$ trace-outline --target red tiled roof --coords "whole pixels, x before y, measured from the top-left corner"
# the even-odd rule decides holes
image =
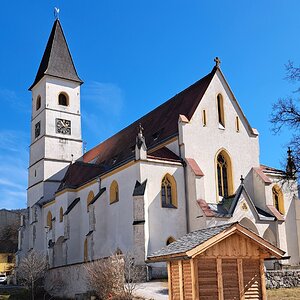
[[[188,164],[191,168],[196,176],[204,176],[204,174],[197,163],[193,158],[186,158],[186,160]]]
[[[261,164],[260,166],[263,171],[268,172],[283,174],[284,174],[284,171],[271,167],[264,165]]]
[[[147,155],[148,158],[163,160],[179,162],[181,162],[180,156],[179,158],[174,152],[165,147],[163,147]]]
[[[198,199],[200,200],[197,200],[198,205],[199,205],[206,217],[214,217],[216,215],[214,211],[212,211],[206,201],[202,199]]]
[[[212,71],[207,75],[186,89],[130,125],[92,149],[83,156],[83,162],[94,162],[98,164],[106,166],[109,169],[134,158],[134,152],[139,123],[141,123],[144,129],[144,134],[147,147],[150,150],[167,140],[178,135],[178,123],[179,115],[184,115],[190,120],[210,83],[217,69],[215,66]]]

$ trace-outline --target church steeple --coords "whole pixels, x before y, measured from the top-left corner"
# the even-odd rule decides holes
[[[51,33],[47,43],[45,51],[43,56],[37,73],[35,79],[33,83],[29,89],[30,90],[42,79],[44,75],[47,75],[78,82],[81,84],[83,83],[79,77],[75,68],[68,46],[61,26],[60,22],[57,18],[53,25]]]

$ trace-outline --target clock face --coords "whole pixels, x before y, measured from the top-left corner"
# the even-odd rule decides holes
[[[40,127],[40,122],[39,122],[35,124],[35,138],[36,138],[40,135],[40,131],[41,125]]]
[[[71,135],[71,122],[70,120],[58,119],[57,117],[56,122],[56,132],[62,134],[66,134]]]

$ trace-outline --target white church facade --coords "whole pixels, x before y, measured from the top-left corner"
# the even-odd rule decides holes
[[[116,252],[133,252],[137,264],[144,265],[148,255],[187,233],[195,230],[238,221],[286,252],[287,259],[280,262],[287,265],[300,265],[300,203],[298,196],[296,180],[282,181],[285,172],[259,164],[259,135],[257,130],[251,127],[221,71],[219,59],[209,74],[130,125],[87,152],[83,153],[81,129],[80,89],[82,82],[77,73],[59,20],[55,20],[35,81],[31,87],[32,99],[31,139],[28,190],[28,212],[23,221],[19,237],[19,258],[34,248],[48,255],[50,267],[66,266],[106,257]],[[146,267],[152,271],[152,276],[162,276],[165,265],[150,265]],[[289,152],[287,170],[292,167],[292,156]]]

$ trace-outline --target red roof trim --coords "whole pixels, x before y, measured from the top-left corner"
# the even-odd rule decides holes
[[[186,158],[186,160],[188,164],[196,176],[202,176],[200,177],[204,176],[204,174],[199,166],[196,161],[192,158]]]
[[[276,219],[280,221],[284,221],[285,220],[283,215],[272,205],[267,205],[267,206],[272,213],[276,218]]]
[[[205,216],[208,217],[214,217],[215,215],[215,213],[211,210],[206,201],[202,199],[198,199],[197,202],[199,206],[202,210]]]
[[[269,185],[270,184],[272,183],[271,179],[264,173],[262,168],[253,168],[253,169],[256,173],[265,183]]]

